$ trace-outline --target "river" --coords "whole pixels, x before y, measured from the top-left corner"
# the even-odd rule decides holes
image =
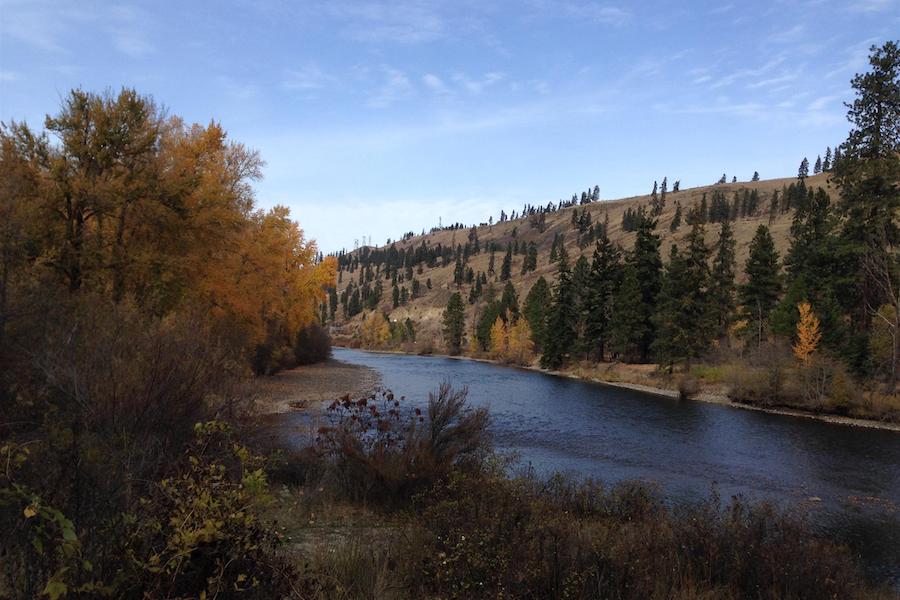
[[[540,475],[559,471],[612,483],[624,480],[641,480],[655,485],[672,501],[692,500],[708,496],[714,488],[725,498],[739,494],[752,501],[768,501],[804,514],[814,527],[850,545],[870,568],[900,584],[900,433],[737,409],[723,405],[677,400],[636,391],[479,362],[446,358],[372,353],[357,350],[334,349],[335,359],[372,368],[380,373],[383,386],[421,406],[442,380],[468,388],[470,402],[490,408],[493,439],[498,450],[517,452],[522,464],[530,464]]]

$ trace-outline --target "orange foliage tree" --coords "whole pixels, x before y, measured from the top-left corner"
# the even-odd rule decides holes
[[[86,291],[110,296],[117,303],[128,297],[155,316],[191,310],[209,319],[227,338],[253,352],[260,347],[288,349],[299,329],[313,321],[327,286],[334,284],[335,259],[316,260],[317,249],[281,205],[267,211],[256,210],[252,183],[260,178],[263,163],[258,153],[230,140],[219,124],[186,126],[180,118],[164,116],[151,99],[125,88],[118,94],[94,94],[75,89],[64,100],[59,114],[46,120],[47,132],[36,133],[23,124],[0,125],[0,171],[5,175],[0,191],[0,212],[9,218],[3,227],[2,265],[4,282],[41,281],[75,294]],[[10,301],[20,301],[8,282],[0,291],[0,337]],[[5,201],[7,189],[18,202]],[[19,249],[28,246],[28,261]]]
[[[820,322],[811,309],[811,305],[807,302],[802,302],[798,304],[799,318],[796,331],[797,342],[793,345],[793,353],[803,365],[808,367],[811,363],[813,354],[817,348],[821,340]]]

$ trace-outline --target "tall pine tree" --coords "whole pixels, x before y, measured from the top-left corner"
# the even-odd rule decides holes
[[[547,331],[547,319],[552,300],[552,294],[549,286],[542,275],[534,284],[526,297],[523,307],[523,314],[529,324],[532,334],[532,339],[536,352],[543,352]]]
[[[622,274],[621,251],[604,233],[596,243],[588,283],[588,306],[586,328],[586,333],[589,343],[587,350],[599,360],[603,360],[609,344],[615,297],[621,283]]]
[[[566,251],[563,246],[559,251],[557,265],[557,281],[553,296],[553,302],[548,319],[548,324],[544,352],[541,358],[541,367],[549,369],[557,369],[564,364],[575,340],[575,296],[572,281],[572,276],[568,266],[568,260]]]
[[[739,289],[740,302],[744,313],[752,326],[751,332],[757,341],[760,346],[767,331],[769,316],[777,301],[781,290],[781,278],[778,253],[775,248],[773,239],[767,227],[760,224],[750,245],[750,252],[745,268],[747,280]]]
[[[726,221],[721,224],[720,234],[715,246],[715,255],[712,267],[709,292],[710,312],[711,323],[716,337],[724,337],[727,333],[735,307],[735,241],[730,224]]]

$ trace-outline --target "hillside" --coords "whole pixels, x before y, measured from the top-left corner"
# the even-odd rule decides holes
[[[515,254],[512,261],[511,280],[521,302],[537,279],[543,275],[551,285],[555,277],[555,266],[549,259],[554,238],[561,233],[572,264],[583,254],[590,260],[594,246],[592,242],[580,249],[578,243],[578,231],[572,223],[572,212],[588,210],[593,224],[602,223],[608,215],[608,236],[626,250],[632,246],[635,234],[623,229],[623,216],[627,210],[651,205],[650,194],[614,200],[603,200],[546,213],[544,232],[531,225],[528,217],[480,226],[475,229],[482,251],[469,257],[466,266],[476,272],[488,272],[490,243],[496,243],[495,274],[487,278],[499,295],[504,283],[499,280],[500,267],[508,244],[534,242],[538,249],[537,269],[522,275],[523,254]],[[680,246],[690,230],[687,220],[688,211],[701,204],[705,194],[709,203],[714,193],[722,192],[729,203],[746,192],[757,192],[759,200],[755,213],[737,217],[732,221],[736,242],[738,281],[742,278],[751,239],[760,223],[769,226],[781,257],[787,251],[793,211],[779,208],[773,214],[770,209],[774,192],[783,199],[783,190],[796,181],[795,177],[778,179],[710,185],[670,192],[658,218],[657,233],[661,239],[661,254],[666,261],[672,242]],[[390,276],[383,270],[384,264],[372,263],[372,271],[380,273],[384,292],[378,307],[393,321],[403,322],[409,317],[415,325],[419,344],[431,339],[440,347],[442,313],[450,296],[458,290],[466,299],[472,285],[464,284],[458,288],[454,283],[454,261],[450,260],[444,267],[439,260],[434,268],[422,263],[414,265],[414,277],[421,282],[421,295],[394,309]],[[468,241],[470,229],[462,228],[417,235],[391,245],[397,250],[414,249],[424,244],[428,247],[444,246],[454,248]],[[335,330],[338,341],[353,337],[367,309],[350,319],[345,318],[340,303],[335,312]],[[343,264],[361,253],[372,252],[373,248],[362,248],[354,251],[343,261],[337,291],[339,299],[349,284],[360,285],[364,269],[349,270]],[[807,188],[824,187],[835,200],[837,195],[829,182],[827,173],[806,178]],[[466,329],[471,331],[483,299],[472,303],[466,303]],[[716,240],[720,227],[719,223],[706,223],[706,239],[710,246]],[[679,205],[681,209],[681,225],[673,232],[669,230]],[[404,269],[399,269],[398,286],[410,287],[410,281],[400,281]],[[432,284],[430,290],[424,284],[429,278]]]

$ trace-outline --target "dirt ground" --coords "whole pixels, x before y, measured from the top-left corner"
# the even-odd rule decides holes
[[[257,395],[255,403],[259,415],[284,413],[311,408],[323,402],[334,400],[348,393],[352,396],[366,394],[379,384],[380,377],[377,372],[366,367],[330,359],[326,362],[294,368],[256,381]]]

